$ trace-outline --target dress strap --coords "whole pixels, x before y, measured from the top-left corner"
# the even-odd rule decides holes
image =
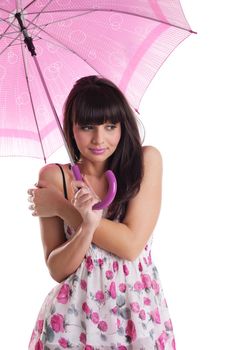
[[[63,181],[63,185],[64,197],[68,200],[67,188],[65,179],[65,175],[63,169],[61,165],[57,163],[54,163],[60,168],[61,172]]]

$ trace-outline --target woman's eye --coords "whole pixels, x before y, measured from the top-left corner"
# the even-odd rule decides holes
[[[84,125],[86,126],[82,126],[81,129],[82,130],[86,131],[91,130],[94,128],[90,125]]]
[[[112,124],[110,124],[105,127],[109,130],[112,130],[116,128],[116,125]]]

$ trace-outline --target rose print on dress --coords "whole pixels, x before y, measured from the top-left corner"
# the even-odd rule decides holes
[[[111,282],[109,290],[109,294],[111,297],[111,298],[115,299],[116,297],[116,287],[115,282]]]
[[[88,256],[86,259],[86,266],[88,273],[91,273],[94,267],[93,261],[91,257],[92,256]]]
[[[81,333],[79,339],[81,343],[85,345],[86,343],[86,334],[85,333]]]
[[[95,296],[95,300],[99,303],[100,303],[100,304],[104,302],[105,298],[104,293],[100,290],[96,292]]]
[[[37,330],[41,335],[43,328],[44,320],[38,319],[37,323],[37,327],[36,325],[37,328]]]
[[[91,315],[91,319],[94,324],[98,324],[99,322],[99,314],[97,312],[93,312]]]
[[[121,283],[120,282],[119,287],[120,292],[125,293],[126,291],[127,286],[126,285],[125,283]]]
[[[156,342],[157,348],[159,350],[165,350],[166,343],[168,339],[168,336],[164,330],[162,333],[163,334],[161,334]]]
[[[113,272],[114,271],[108,270],[106,272],[106,278],[110,280],[111,279],[112,279],[114,275]]]
[[[85,301],[82,305],[82,309],[87,316],[90,316],[91,311],[89,307]]]
[[[58,333],[59,332],[64,332],[64,319],[63,315],[59,314],[54,314],[51,318],[51,328],[52,328],[54,332]]]
[[[133,321],[132,320],[128,320],[127,325],[125,332],[127,337],[127,341],[130,343],[136,340],[137,336],[135,325]]]
[[[125,276],[128,276],[129,274],[129,270],[126,264],[123,264],[123,269]]]
[[[124,261],[113,255],[109,254],[96,246],[90,248],[80,268],[73,274],[57,286],[49,294],[45,302],[46,307],[42,308],[32,334],[29,350],[48,350],[53,349],[56,342],[55,348],[61,350],[65,349],[94,350],[103,348],[110,343],[114,350],[128,350],[130,346],[134,350],[134,344],[143,339],[140,347],[149,350],[175,350],[175,343],[172,325],[157,269],[151,260],[150,245],[147,250],[143,250],[140,256],[134,261]],[[75,339],[71,335],[75,331]],[[139,349],[135,345],[135,350]]]
[[[162,323],[161,322],[160,316],[158,308],[156,308],[156,309],[150,312],[150,314],[152,321],[153,321],[158,324]]]
[[[44,348],[43,344],[41,340],[38,340],[35,346],[35,350],[43,350]]]
[[[146,274],[141,274],[141,279],[145,289],[148,290],[150,287],[151,289],[151,279],[150,275]]]
[[[160,288],[159,284],[155,281],[157,280],[152,280],[151,285],[155,293],[155,294],[159,294]]]
[[[61,287],[61,288],[57,296],[57,299],[59,303],[66,304],[68,301],[71,293],[69,284],[63,284]]]
[[[80,283],[81,289],[83,289],[85,292],[87,289],[87,282],[86,281],[82,279]]]
[[[106,322],[102,320],[102,322],[101,320],[98,324],[98,327],[102,332],[106,332],[108,328],[108,326]]]
[[[140,281],[136,281],[134,285],[134,290],[139,292],[143,290],[144,288],[144,284]]]
[[[64,338],[60,338],[58,341],[59,345],[63,348],[65,349],[70,347],[68,340],[67,340]]]
[[[142,309],[141,311],[140,309],[139,315],[140,319],[145,320],[146,318],[146,314],[144,309]]]
[[[138,263],[138,268],[141,273],[143,271],[143,267],[141,262]]]
[[[119,267],[118,261],[114,261],[113,264],[113,270],[114,272],[118,271]]]
[[[118,312],[118,306],[115,306],[115,307],[111,309],[111,312],[116,315]]]
[[[170,331],[174,330],[173,329],[172,323],[170,318],[169,320],[168,320],[164,323],[166,330]]]
[[[99,267],[102,267],[103,263],[104,265],[104,260],[100,258],[99,257],[98,262]]]
[[[132,302],[131,304],[130,302],[130,307],[133,312],[138,313],[139,313],[140,309],[140,305],[136,302]]]

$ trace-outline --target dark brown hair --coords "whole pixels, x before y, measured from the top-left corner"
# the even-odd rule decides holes
[[[64,106],[64,117],[63,126],[65,137],[73,159],[77,161],[80,159],[80,154],[75,141],[73,133],[73,124],[77,123],[80,125],[99,125],[108,122],[115,124],[121,122],[121,137],[118,145],[115,151],[108,160],[107,168],[113,171],[117,180],[117,193],[115,199],[109,207],[107,217],[112,220],[117,219],[121,221],[125,215],[128,201],[139,191],[143,173],[142,145],[136,119],[132,110],[123,94],[114,83],[104,78],[97,76],[88,76],[78,80],[70,92]]]

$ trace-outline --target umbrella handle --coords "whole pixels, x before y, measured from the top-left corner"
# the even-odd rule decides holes
[[[104,199],[100,202],[95,204],[93,207],[94,210],[98,210],[103,209],[107,207],[111,204],[115,197],[117,190],[117,182],[114,174],[111,170],[107,170],[105,173],[108,183],[108,191]],[[76,180],[79,181],[83,181],[81,173],[79,168],[78,165],[72,165],[71,167]]]

